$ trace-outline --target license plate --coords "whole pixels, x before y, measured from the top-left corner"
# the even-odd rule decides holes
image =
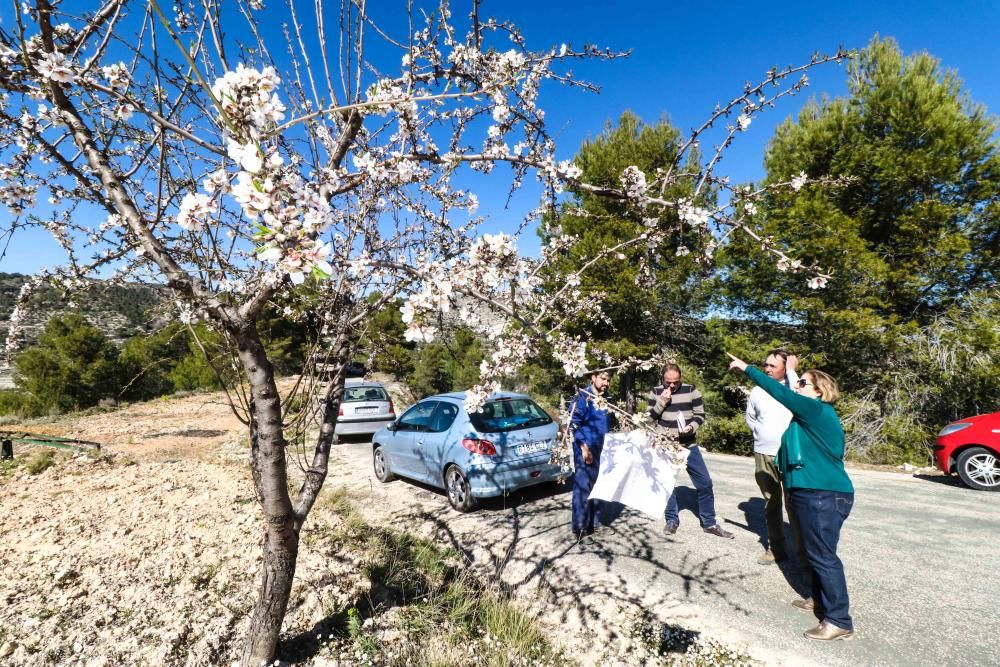
[[[378,407],[360,407],[355,409],[355,414],[376,414],[378,411]]]
[[[516,446],[514,451],[519,455],[525,455],[548,450],[550,444],[546,441],[534,441]]]

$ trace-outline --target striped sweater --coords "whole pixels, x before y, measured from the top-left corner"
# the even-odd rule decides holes
[[[697,430],[705,423],[705,414],[702,396],[693,385],[682,383],[673,394],[662,412],[657,411],[656,402],[661,393],[666,389],[662,386],[654,387],[648,395],[649,409],[649,414],[660,428],[667,430],[668,434],[673,437],[679,437],[680,442],[688,447],[695,444]],[[692,426],[692,432],[679,435],[678,430],[679,419],[682,424]]]

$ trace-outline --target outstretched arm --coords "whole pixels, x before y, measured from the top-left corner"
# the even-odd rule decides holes
[[[809,418],[818,415],[821,409],[821,403],[815,399],[802,396],[783,384],[774,380],[758,369],[730,354],[731,361],[730,369],[743,371],[751,380],[788,409],[796,416],[802,418]]]

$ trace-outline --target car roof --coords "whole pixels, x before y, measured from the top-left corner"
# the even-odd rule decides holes
[[[530,396],[520,393],[501,391],[489,395],[486,400],[491,401],[516,398],[527,399],[533,400]],[[422,400],[447,398],[448,399],[463,401],[466,399],[467,392],[464,391],[460,392],[451,392],[438,394],[426,397]]]
[[[358,386],[365,387],[378,387],[385,388],[382,384],[376,381],[367,380],[356,378],[349,378],[345,380],[345,386],[358,387]]]

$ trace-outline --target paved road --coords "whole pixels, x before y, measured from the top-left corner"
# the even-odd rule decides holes
[[[684,473],[679,477],[682,528],[672,538],[663,535],[661,522],[624,508],[597,534],[576,543],[569,534],[569,496],[564,487],[536,489],[489,502],[472,515],[453,513],[441,491],[402,480],[382,485],[371,474],[369,443],[339,445],[328,485],[346,485],[366,515],[437,536],[464,553],[477,567],[546,608],[548,620],[592,627],[607,625],[619,608],[639,607],[653,611],[662,620],[739,646],[770,665],[1000,665],[1000,644],[996,637],[996,612],[1000,583],[997,576],[997,546],[1000,542],[1000,494],[968,490],[955,480],[851,469],[857,492],[855,507],[843,530],[840,553],[845,564],[857,632],[855,641],[823,644],[800,637],[816,621],[790,606],[799,577],[795,570],[756,564],[763,530],[762,501],[753,482],[753,459],[711,454],[705,456],[715,481],[717,511],[724,526],[736,534],[735,541],[702,534],[695,514],[696,498]]]

